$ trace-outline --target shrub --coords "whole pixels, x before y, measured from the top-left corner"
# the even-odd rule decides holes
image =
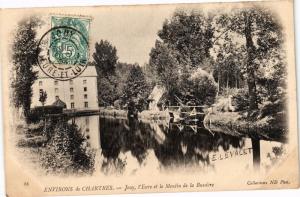
[[[242,111],[247,110],[249,106],[249,102],[248,97],[249,99],[248,91],[245,89],[239,89],[237,92],[232,95],[232,104],[235,108],[236,111]]]
[[[30,110],[30,112],[28,116],[28,119],[29,123],[37,123],[47,114],[59,114],[63,112],[63,107],[57,106],[47,105],[49,106],[39,106],[34,108]]]
[[[200,68],[192,72],[187,74],[187,76],[181,80],[180,89],[182,96],[181,98],[187,102],[192,102],[196,105],[209,105],[213,104],[216,96],[217,90],[217,85],[212,76],[208,73]]]
[[[47,171],[49,173],[68,173],[89,172],[93,169],[94,163],[94,153],[90,150],[85,147],[86,140],[79,130],[76,125],[65,122],[60,122],[55,125],[53,133],[54,134],[45,147],[42,151],[40,159],[41,159],[42,165]]]
[[[46,138],[42,136],[35,136],[33,137],[21,139],[18,141],[17,146],[20,147],[27,147],[36,148],[40,147],[46,142]]]
[[[274,102],[267,101],[263,103],[262,103],[259,116],[261,118],[268,116],[274,116],[279,112],[285,111],[286,106],[285,102],[287,101],[283,99],[279,99]]]

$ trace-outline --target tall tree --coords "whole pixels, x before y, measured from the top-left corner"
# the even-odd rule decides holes
[[[16,32],[13,43],[13,52],[12,56],[13,64],[14,77],[12,81],[13,95],[13,102],[15,107],[20,108],[20,106],[23,110],[25,117],[28,117],[30,109],[32,94],[32,86],[34,82],[37,78],[37,72],[34,71],[33,68],[37,63],[37,53],[39,53],[40,49],[38,45],[38,41],[36,37],[37,33],[36,31],[38,27],[42,24],[40,20],[36,17],[31,17],[23,20],[19,23]]]
[[[115,100],[117,95],[113,92],[115,92],[116,85],[115,78],[116,65],[118,60],[117,51],[116,47],[114,46],[106,40],[100,40],[100,43],[96,42],[95,47],[95,51],[93,54],[93,60],[95,60],[91,63],[96,66],[97,75],[98,97],[98,103],[103,106],[112,105]]]
[[[278,20],[275,15],[268,10],[262,8],[256,7],[245,9],[238,9],[234,10],[229,14],[225,14],[220,16],[217,23],[224,27],[225,31],[221,35],[225,32],[231,31],[237,33],[244,39],[246,52],[246,65],[245,69],[248,88],[249,94],[249,109],[254,110],[258,108],[257,88],[257,84],[256,73],[260,64],[259,63],[263,58],[264,60],[266,56],[272,49],[281,47],[282,39],[281,25],[279,24]]]
[[[114,74],[110,74],[109,76],[109,80],[105,77],[104,77],[102,73],[98,73],[98,90],[99,88],[98,95],[98,99],[100,106],[109,106],[113,105],[116,107],[122,107],[118,105],[120,104],[120,97],[122,96],[124,87],[125,87],[128,76],[130,71],[134,64],[130,64],[119,62],[116,65],[115,72]]]
[[[118,60],[117,51],[116,46],[115,48],[112,44],[105,40],[101,40],[98,44],[98,42],[96,42],[95,47],[95,51],[93,54],[94,64],[96,67],[96,69],[99,76],[99,72],[100,73],[109,80],[110,80],[110,78],[115,72],[116,65]]]
[[[107,80],[107,78],[101,76],[97,78],[98,90],[98,101],[100,106],[109,106],[113,105],[114,101],[118,98],[118,94],[117,96],[115,89],[115,85],[111,83],[113,82]]]
[[[138,110],[143,110],[145,105],[147,101],[147,97],[149,96],[151,90],[148,87],[148,85],[144,74],[141,67],[139,65],[135,64],[131,69],[128,76],[125,86],[123,90],[122,100],[124,104],[128,104],[130,102],[134,102]]]
[[[228,89],[231,88],[240,88],[241,83],[243,78],[242,77],[243,72],[242,65],[244,64],[245,58],[245,52],[244,47],[238,46],[237,47],[237,43],[234,43],[231,38],[229,38],[225,40],[227,41],[223,41],[223,44],[217,43],[217,45],[220,45],[217,50],[214,49],[216,54],[215,56],[216,58],[214,66],[213,75],[217,82],[218,86],[218,93],[225,88],[226,88],[228,94]]]
[[[150,56],[149,65],[153,68],[154,72],[154,73],[157,77],[160,83],[162,83],[165,87],[167,91],[169,99],[173,100],[172,99],[171,97],[178,92],[178,82],[180,73],[180,69],[178,61],[176,59],[176,51],[175,51],[171,49],[165,44],[157,40],[155,44],[155,48],[151,49]]]
[[[159,38],[170,48],[177,51],[176,58],[180,64],[185,65],[189,65],[193,67],[199,66],[205,58],[209,57],[210,55],[209,51],[213,44],[212,39],[214,30],[212,26],[212,16],[207,16],[203,13],[196,11],[176,11],[171,19],[165,21],[162,28],[158,33]]]
[[[131,68],[135,65],[133,64],[118,62],[116,66],[116,70],[115,81],[114,79],[116,86],[114,87],[116,87],[114,91],[115,91],[115,94],[119,97],[116,99],[119,99],[123,93],[124,88],[126,84]]]
[[[158,35],[160,39],[156,40],[155,47],[151,49],[149,64],[154,70],[158,80],[160,82],[165,86],[167,93],[167,99],[173,104],[177,103],[178,99],[175,98],[185,99],[186,95],[182,91],[181,86],[188,86],[193,84],[184,83],[191,75],[195,68],[202,68],[206,70],[211,70],[212,65],[212,59],[210,55],[210,50],[213,43],[212,41],[214,29],[211,22],[212,22],[213,17],[198,11],[177,10],[173,15],[171,19],[165,21],[161,30],[158,31]],[[190,93],[190,90],[185,93]],[[196,95],[189,95],[192,97]]]
[[[42,90],[40,92],[39,99],[40,103],[41,101],[42,106],[44,106],[47,99],[47,92]]]

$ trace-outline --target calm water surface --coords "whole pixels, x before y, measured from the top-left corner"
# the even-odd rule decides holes
[[[223,133],[215,133],[207,130],[200,125],[194,124],[180,124],[172,123],[161,120],[150,121],[131,119],[102,118],[98,116],[76,117],[75,122],[87,136],[90,146],[98,152],[96,156],[101,158],[95,163],[100,166],[100,171],[105,174],[135,174],[146,169],[169,172],[177,170],[194,173],[196,168],[196,172],[216,172],[224,170],[244,171],[254,169],[268,170],[282,155],[284,150],[284,145],[280,143],[227,135]]]

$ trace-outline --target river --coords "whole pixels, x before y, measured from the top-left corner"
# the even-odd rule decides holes
[[[285,147],[283,143],[228,135],[220,132],[215,133],[204,128],[196,124],[178,124],[169,122],[162,120],[155,120],[119,119],[109,117],[89,116],[77,117],[72,119],[73,123],[77,124],[88,140],[88,145],[93,149],[97,151],[96,157],[96,164],[100,166],[101,173],[108,174],[136,174],[144,170],[171,172],[175,170],[188,173],[198,172],[216,172],[224,170],[229,170],[232,168],[235,172],[256,169],[267,171],[283,156]]]

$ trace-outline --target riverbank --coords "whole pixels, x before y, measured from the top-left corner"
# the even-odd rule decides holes
[[[55,174],[64,176],[70,174],[76,174],[81,175],[93,173],[94,166],[95,150],[88,146],[88,140],[82,133],[78,126],[63,119],[48,119],[47,121],[43,120],[37,123],[25,123],[25,121],[18,123],[14,137],[15,144],[17,148],[16,149],[20,157],[24,158],[24,162],[33,168],[38,170],[39,174]]]
[[[168,111],[152,111],[146,110],[138,113],[138,117],[139,119],[148,120],[165,119],[169,120],[170,116]],[[127,110],[111,109],[100,108],[100,116],[103,117],[111,117],[118,118],[122,119],[127,118],[127,114],[128,112]]]
[[[220,132],[231,135],[236,136],[240,136],[238,137],[244,136],[266,140],[271,140],[283,142],[287,141],[287,131],[286,122],[284,117],[286,117],[284,113],[277,113],[276,116],[267,116],[263,118],[254,120],[249,120],[243,117],[242,113],[234,112],[215,112],[213,113],[208,113],[205,117],[203,122],[205,127],[211,131],[216,132]]]
[[[250,119],[245,118],[241,112],[218,112],[220,111],[209,112],[205,110],[206,115],[203,121],[205,128],[213,132],[218,132],[226,134],[233,136],[241,137],[246,136],[252,138],[284,142],[288,139],[286,139],[287,130],[285,118],[285,113],[278,113],[274,116],[266,116],[262,118],[253,119],[249,120]],[[171,115],[166,111],[144,111],[138,114],[138,118],[142,120],[153,120],[158,119],[169,120]],[[122,119],[127,118],[127,110],[107,109],[102,108],[100,111],[100,115],[103,117],[110,117]]]
[[[104,117],[108,117],[123,118],[127,118],[127,111],[125,110],[113,109],[109,109],[100,107],[100,116]]]

